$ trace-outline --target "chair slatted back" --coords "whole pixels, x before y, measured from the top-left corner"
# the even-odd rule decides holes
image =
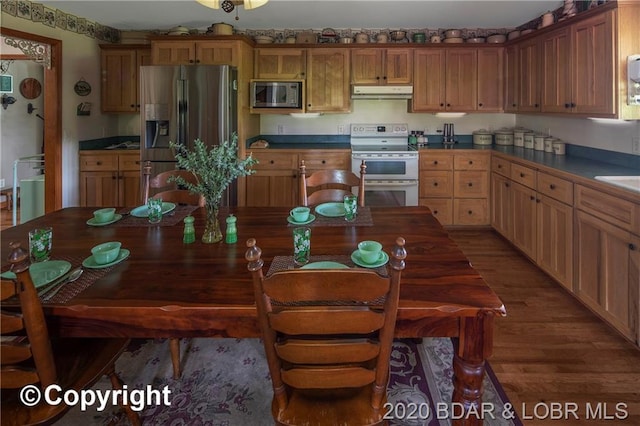
[[[165,189],[155,193],[153,197],[162,198],[163,201],[172,202],[178,204],[204,206],[204,198],[199,194],[195,194],[185,189],[179,189],[176,184],[170,178],[179,176],[186,181],[194,184],[198,181],[196,177],[192,172],[185,170],[173,170],[162,172],[151,178],[151,164],[148,160],[143,167],[143,204],[145,204],[152,189]]]
[[[274,414],[285,409],[294,398],[294,392],[324,391],[336,398],[341,391],[369,386],[372,392],[366,393],[370,399],[369,407],[380,408],[386,399],[386,387],[389,376],[389,362],[399,297],[400,277],[406,255],[403,238],[398,238],[389,263],[389,277],[381,276],[374,271],[360,268],[338,269],[301,269],[281,271],[265,277],[262,272],[261,250],[255,245],[255,240],[250,238],[246,256],[252,276],[258,315],[274,390]]]
[[[342,202],[345,194],[352,194],[352,188],[358,186],[358,202],[360,206],[365,206],[365,183],[364,176],[366,173],[366,165],[363,159],[360,168],[360,177],[348,170],[323,170],[315,172],[307,176],[305,161],[301,159],[300,170],[300,199],[303,206],[315,205],[326,202]],[[313,192],[309,193],[309,189],[313,189]]]
[[[1,309],[0,317],[1,331],[3,338],[1,345],[1,373],[0,387],[8,389],[14,389],[23,387],[29,384],[39,383],[44,387],[56,382],[56,370],[43,309],[28,270],[29,263],[26,253],[23,260],[15,269],[17,277],[15,280],[2,280],[0,286],[0,299],[4,301],[17,295],[20,302],[20,310]]]

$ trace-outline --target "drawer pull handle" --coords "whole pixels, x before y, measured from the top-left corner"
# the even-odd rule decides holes
[[[500,164],[499,163],[497,167],[500,169],[502,168],[502,165]]]
[[[511,185],[507,182],[505,182],[505,187],[509,187]]]
[[[322,160],[322,164],[326,164],[326,160]]]
[[[274,160],[270,160],[270,164],[274,164],[276,162]]]
[[[97,161],[96,164],[98,165],[102,165],[102,162],[101,161]]]
[[[520,177],[523,178],[525,177],[525,174],[524,173],[520,173]]]
[[[438,182],[434,182],[433,185],[434,186],[438,186]]]
[[[549,187],[552,191],[554,189],[557,187],[553,184],[550,184]]]
[[[471,183],[470,181],[468,184],[469,187],[472,187],[473,185],[472,181]]]
[[[636,250],[636,246],[632,243],[628,243],[630,244],[628,246],[630,250]]]
[[[471,215],[473,214],[473,211],[472,210],[468,210],[468,214]]]
[[[136,161],[135,164],[138,165],[140,164],[140,161]]]
[[[436,160],[432,163],[435,165],[439,164],[438,163],[438,161]]]
[[[535,200],[535,197],[534,196],[530,196],[530,200],[533,200],[531,201]]]
[[[468,164],[471,165],[473,164],[473,161],[471,160],[469,160]]]
[[[433,212],[435,216],[436,215],[438,214],[438,210],[434,210]]]

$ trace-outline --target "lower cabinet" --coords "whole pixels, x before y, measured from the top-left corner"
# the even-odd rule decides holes
[[[300,160],[305,160],[307,176],[317,170],[330,169],[351,170],[350,154],[349,150],[333,150],[329,152],[317,150],[279,150],[279,152],[272,151],[268,152],[254,151],[253,155],[260,162],[253,167],[257,172],[246,178],[246,205],[255,207],[276,206],[296,206],[299,202],[299,172]]]
[[[139,151],[132,152],[104,151],[80,151],[80,206],[109,207],[135,207],[141,204],[141,168]]]

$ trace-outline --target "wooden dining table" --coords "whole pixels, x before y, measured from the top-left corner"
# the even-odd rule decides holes
[[[235,244],[220,243],[206,244],[199,240],[204,228],[205,212],[201,207],[193,212],[197,238],[195,243],[183,244],[183,224],[181,220],[170,226],[151,226],[143,221],[137,226],[122,226],[127,218],[106,226],[88,226],[94,208],[73,207],[59,210],[1,232],[3,272],[8,266],[9,242],[18,241],[28,248],[28,231],[38,227],[49,226],[53,227],[53,246],[51,259],[72,259],[79,264],[96,244],[108,241],[118,241],[131,253],[127,259],[114,266],[75,296],[64,302],[43,302],[51,334],[69,337],[117,337],[147,338],[220,337],[253,338],[260,336],[251,280],[245,257],[247,239],[255,237],[267,270],[274,257],[293,256],[292,225],[287,222],[289,208],[222,207],[219,215],[223,233],[226,215],[235,214],[238,240]],[[454,401],[469,409],[477,409],[481,401],[485,361],[492,353],[494,317],[507,315],[504,305],[426,207],[367,207],[370,219],[369,223],[348,223],[339,217],[332,223],[311,222],[311,259],[331,257],[349,259],[361,240],[377,240],[388,253],[399,236],[406,240],[406,267],[402,273],[399,307],[395,333],[397,338],[452,337],[454,342]],[[482,420],[472,416],[453,422],[459,424],[482,424]]]

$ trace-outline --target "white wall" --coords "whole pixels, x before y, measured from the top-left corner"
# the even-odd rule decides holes
[[[503,127],[514,127],[516,117],[512,114],[470,114],[456,118],[445,118],[437,117],[433,114],[415,113],[407,113],[407,100],[352,100],[352,112],[347,114],[325,114],[315,118],[295,118],[287,115],[267,114],[261,116],[261,134],[278,134],[278,125],[283,125],[284,134],[338,134],[338,126],[343,124],[346,134],[350,133],[349,126],[353,123],[373,123],[377,122],[396,123],[408,123],[410,130],[426,130],[426,134],[436,134],[436,130],[442,130],[444,123],[454,123],[456,134],[471,134],[474,130],[485,129],[497,129]]]
[[[62,207],[75,206],[79,204],[79,174],[78,141],[88,139],[118,135],[118,118],[114,115],[101,115],[100,110],[100,52],[97,40],[86,36],[56,28],[52,28],[45,25],[9,15],[3,12],[1,16],[3,27],[56,39],[62,40],[62,181]],[[74,85],[82,78],[91,85],[93,91],[87,96],[81,97],[74,92]],[[91,116],[76,116],[76,107],[81,102],[92,102]],[[47,91],[45,86],[42,91]]]
[[[22,96],[19,89],[21,81],[28,77],[37,79],[42,85],[44,75],[43,66],[31,61],[17,60],[11,64],[7,74],[13,76],[13,82],[14,86],[13,93],[6,94],[16,99],[15,103],[7,106],[7,110],[0,108],[0,178],[4,179],[4,186],[13,186],[13,169],[14,161],[20,158],[32,156],[42,153],[43,135],[43,121],[35,115],[38,114],[43,115],[43,94],[34,99],[27,99]],[[41,165],[37,163],[31,164],[19,163],[17,169],[18,181],[41,173],[32,167]],[[28,114],[27,106],[30,102],[36,110],[32,114]]]
[[[569,118],[542,116],[518,115],[516,121],[517,125],[533,130],[545,133],[549,132],[567,143],[629,154],[633,154],[632,143],[633,138],[640,139],[640,121],[628,121],[603,119]],[[640,155],[640,151],[634,154]]]

